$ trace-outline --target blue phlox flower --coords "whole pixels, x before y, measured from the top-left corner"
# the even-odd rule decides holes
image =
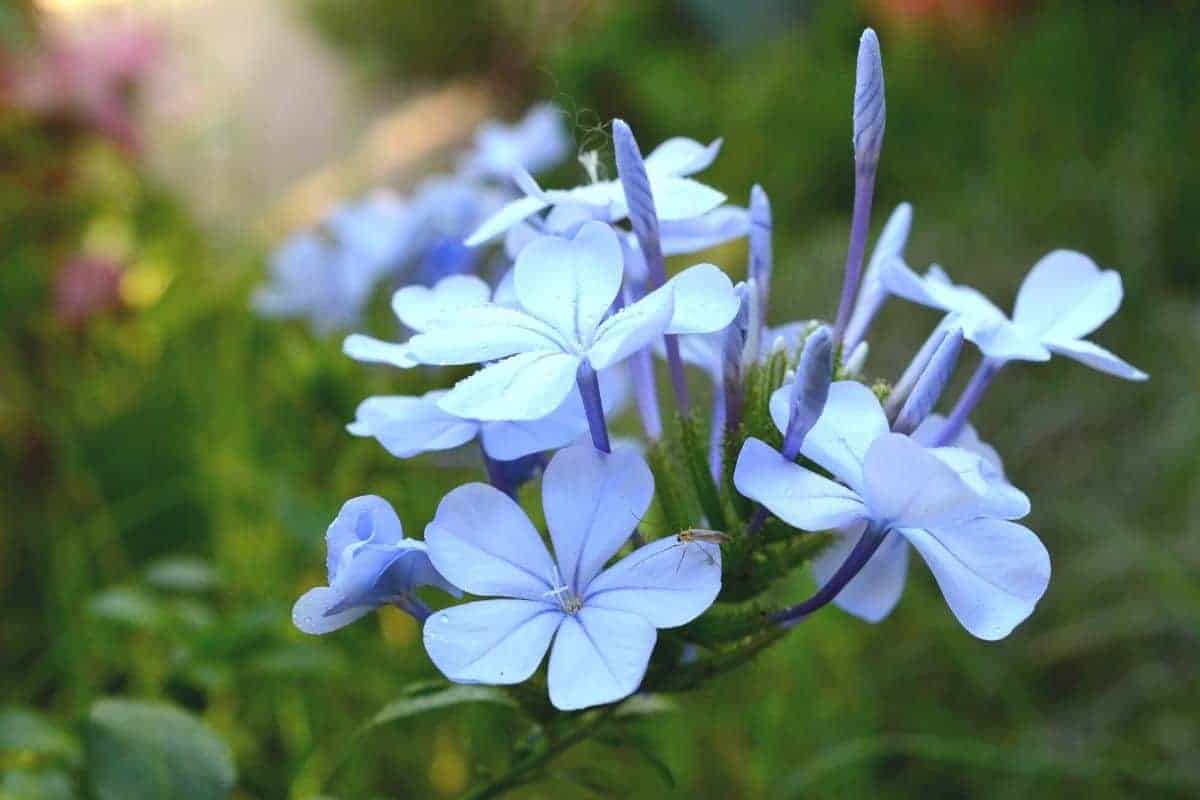
[[[721,142],[720,138],[706,146],[687,138],[677,137],[665,141],[644,160],[660,223],[698,218],[721,205],[727,200],[724,194],[688,177],[708,167],[719,153]],[[619,180],[598,180],[570,190],[545,190],[526,172],[517,172],[517,184],[525,196],[510,202],[479,226],[466,241],[467,245],[480,245],[496,237],[535,214],[562,204],[584,207],[596,218],[611,223],[624,219],[629,211],[623,187]]]
[[[1098,328],[1118,310],[1124,293],[1119,273],[1101,269],[1083,253],[1058,249],[1041,258],[1027,275],[1019,291],[1011,319],[974,288],[953,284],[945,273],[935,265],[922,277],[894,257],[884,269],[883,281],[891,292],[914,302],[959,315],[965,334],[986,356],[999,362],[1015,360],[1046,361],[1055,353],[1080,362],[1092,368],[1128,380],[1145,380],[1148,376],[1110,352],[1083,338]]]
[[[520,307],[480,306],[439,318],[436,324],[409,341],[410,352],[422,363],[445,365],[479,363],[488,365],[456,385],[439,403],[450,414],[482,420],[521,421],[542,418],[562,403],[574,386],[579,368],[586,363],[598,372],[616,364],[664,335],[708,332],[723,329],[737,312],[738,299],[728,278],[713,264],[695,265],[672,278],[666,285],[613,314],[609,313],[621,289],[624,272],[620,245],[614,231],[606,224],[589,221],[570,240],[546,235],[524,247],[514,267],[513,285]]]
[[[834,481],[788,460],[764,442],[750,438],[739,456],[734,479],[739,492],[759,502],[787,524],[805,531],[833,530],[835,542],[811,563],[819,585],[831,585],[853,553],[866,554],[865,566],[842,587],[833,602],[855,616],[875,623],[888,615],[899,600],[906,576],[909,544],[914,547],[931,570],[951,611],[970,633],[987,641],[1002,638],[1030,614],[1048,586],[1051,564],[1045,548],[1034,532],[1012,521],[1028,512],[1028,499],[1013,487],[988,481],[981,456],[956,448],[926,448],[910,437],[890,432],[884,411],[870,389],[854,381],[832,383],[823,413],[802,442],[801,453],[834,476]],[[771,399],[772,416],[781,430],[787,425],[787,394],[781,390]],[[864,543],[877,548],[872,558]]]
[[[368,293],[382,277],[397,270],[402,262],[408,258],[410,242],[417,222],[413,208],[390,191],[378,190],[357,201],[345,204],[334,210],[323,222],[323,226],[336,244],[339,256],[351,264],[351,268],[364,283]]]
[[[302,632],[318,635],[340,629],[383,605],[394,604],[421,619],[427,612],[422,603],[411,594],[419,586],[435,587],[458,597],[462,593],[444,578],[432,564],[423,542],[404,538],[401,522],[389,502],[375,495],[366,495],[346,501],[326,533],[328,586],[313,588],[298,599],[293,608],[293,622]]]
[[[635,451],[619,448],[609,455],[586,446],[560,450],[546,468],[542,490],[545,517],[554,551],[553,557],[521,508],[501,492],[484,484],[469,484],[453,490],[443,500],[426,531],[430,557],[437,569],[471,595],[496,598],[469,602],[434,613],[424,624],[424,642],[431,660],[450,680],[461,683],[512,684],[529,679],[550,649],[548,680],[550,700],[560,710],[579,709],[619,700],[636,691],[644,675],[660,629],[681,626],[701,615],[713,603],[721,587],[721,552],[717,544],[697,542],[680,545],[673,536],[647,543],[605,570],[605,565],[622,548],[652,500],[654,481],[647,465]]]
[[[571,152],[572,142],[565,125],[563,112],[551,103],[540,103],[531,108],[520,121],[510,125],[494,121],[483,124],[476,133],[473,149],[460,160],[460,171],[466,175],[508,181],[517,170],[537,173],[561,163]]]
[[[395,457],[407,458],[430,452],[448,450],[465,444],[478,437],[486,455],[497,461],[506,462],[569,445],[587,436],[589,426],[577,386],[567,396],[560,406],[543,418],[525,421],[483,421],[455,416],[442,409],[438,402],[446,395],[446,390],[433,390],[421,396],[375,396],[366,399],[357,407],[355,420],[346,427],[352,435],[374,438]],[[628,400],[629,390],[625,367],[619,366],[602,371],[599,376],[605,414],[619,413]]]

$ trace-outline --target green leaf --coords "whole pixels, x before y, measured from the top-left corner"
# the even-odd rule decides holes
[[[69,774],[60,770],[40,771],[28,771],[19,770],[6,772],[0,782],[0,800],[74,800],[77,796],[74,784]]]
[[[145,577],[148,584],[163,590],[185,592],[204,592],[217,588],[220,583],[219,577],[211,565],[203,559],[186,556],[166,558],[156,561],[147,569]]]
[[[367,729],[424,713],[465,703],[486,703],[511,707],[516,707],[515,701],[503,691],[494,687],[473,685],[453,685],[439,690],[402,698],[387,705],[371,719],[363,729]]]
[[[109,622],[116,623],[138,629],[156,629],[162,626],[164,618],[163,610],[157,600],[142,590],[131,587],[115,587],[101,592],[91,598],[87,606],[88,613],[94,617]]]
[[[232,792],[236,777],[234,762],[228,747],[213,731],[190,714],[165,704],[118,700],[102,700],[93,705],[87,724],[88,775],[92,793],[97,800],[224,800]]]
[[[12,707],[0,710],[0,762],[8,762],[15,758],[30,755],[39,760],[57,761],[72,768],[77,768],[83,763],[80,748],[75,739],[38,713],[30,710]]]
[[[654,752],[652,743],[648,737],[637,734],[625,729],[618,733],[609,733],[596,736],[596,741],[605,745],[633,753],[653,769],[662,780],[664,784],[672,790],[676,788],[676,781],[673,773],[669,766]]]
[[[680,441],[691,483],[709,525],[720,531],[728,530],[728,526],[715,481],[710,470],[708,454],[708,436],[701,436],[702,424],[697,414],[678,417]]]

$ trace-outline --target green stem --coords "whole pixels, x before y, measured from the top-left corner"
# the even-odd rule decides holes
[[[601,709],[574,729],[550,743],[539,752],[517,763],[505,773],[467,792],[459,800],[487,800],[498,797],[528,781],[531,773],[541,768],[558,755],[589,737],[603,724],[609,720],[622,703],[614,703]]]

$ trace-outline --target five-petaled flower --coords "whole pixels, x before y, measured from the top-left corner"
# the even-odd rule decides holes
[[[409,352],[421,363],[448,365],[493,362],[458,384],[438,402],[441,408],[453,415],[481,420],[528,420],[542,418],[561,405],[575,384],[579,367],[585,363],[597,371],[611,367],[666,334],[706,333],[724,328],[738,311],[738,299],[726,274],[712,264],[700,264],[681,272],[660,288],[610,316],[610,310],[621,289],[624,272],[620,245],[613,230],[606,224],[589,221],[570,240],[546,235],[525,246],[515,264],[513,282],[518,308],[506,308],[494,304],[462,309],[438,319],[408,343]]]
[[[678,627],[701,615],[715,599],[721,587],[721,554],[718,545],[706,542],[679,543],[671,536],[640,547],[605,570],[605,564],[622,548],[650,504],[655,485],[648,467],[634,450],[619,448],[609,455],[586,446],[562,449],[547,467],[542,486],[543,507],[555,556],[550,553],[522,509],[506,495],[484,484],[468,484],[450,492],[425,531],[430,557],[437,570],[469,594],[504,598],[470,602],[433,613],[424,624],[424,643],[432,661],[451,680],[462,683],[513,684],[529,679],[553,642],[548,669],[549,698],[559,710],[579,709],[618,700],[634,692],[641,683],[660,628]]]
[[[873,392],[861,383],[834,382],[823,413],[803,441],[801,453],[837,478],[837,482],[789,461],[761,440],[749,439],[740,454],[734,477],[739,491],[762,504],[787,524],[805,531],[835,530],[836,541],[813,561],[813,572],[823,587],[843,584],[833,601],[851,614],[876,622],[889,615],[903,591],[910,543],[928,564],[952,612],[971,634],[989,641],[1005,637],[1031,613],[1047,587],[1050,575],[1049,555],[1035,533],[1012,521],[1028,512],[1026,496],[995,475],[994,466],[975,453],[956,448],[927,448],[907,436],[889,432],[887,418]],[[787,426],[787,396],[781,389],[772,400],[772,415],[781,431]],[[844,568],[857,560],[857,574]]]

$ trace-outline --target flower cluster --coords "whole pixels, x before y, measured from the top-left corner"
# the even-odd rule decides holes
[[[507,171],[518,191],[452,245],[471,249],[461,264],[479,264],[491,248],[513,265],[495,282],[461,271],[397,290],[391,305],[408,338],[392,342],[356,334],[345,339],[345,352],[359,361],[423,370],[479,365],[454,385],[417,396],[372,397],[363,402],[348,430],[375,439],[399,459],[455,448],[478,438],[487,482],[459,486],[444,497],[421,542],[405,539],[392,507],[376,496],[351,500],[328,530],[329,585],[306,593],[296,605],[295,624],[308,633],[327,633],[384,604],[396,605],[422,622],[424,645],[433,664],[452,682],[506,685],[530,681],[549,652],[544,681],[553,707],[568,711],[619,701],[640,689],[671,692],[733,667],[830,602],[861,619],[878,623],[895,609],[904,588],[911,546],[930,569],[951,612],[968,632],[986,641],[1005,637],[1033,612],[1050,582],[1050,556],[1036,533],[1018,522],[1030,513],[1029,497],[1009,482],[997,451],[981,439],[968,420],[1001,367],[1012,361],[1046,361],[1055,352],[1121,378],[1141,381],[1146,375],[1085,338],[1117,310],[1122,297],[1121,278],[1078,253],[1055,250],[1025,277],[1011,319],[973,288],[953,284],[937,266],[921,277],[903,262],[913,212],[906,203],[895,210],[867,258],[872,196],[884,135],[884,84],[878,41],[868,30],[861,40],[854,104],[855,199],[841,300],[830,324],[807,319],[771,328],[772,218],[767,193],[756,185],[746,209],[725,205],[725,195],[691,177],[712,163],[722,144],[671,138],[644,158],[629,126],[612,121],[617,180],[601,180],[594,156],[582,158],[589,181],[572,189],[543,189],[525,171],[544,163],[540,128],[527,121],[518,129],[489,128],[463,169],[470,174]],[[873,319],[890,296],[945,311],[944,317],[895,383],[863,378]],[[668,276],[664,259],[742,237],[749,241],[745,280],[735,285],[719,267],[701,262]],[[356,230],[363,271],[396,243],[381,244],[387,207],[330,224]],[[982,353],[979,368],[946,416],[935,413],[968,341]],[[800,566],[808,566],[818,586],[811,597],[790,606],[775,599],[771,586]],[[642,436],[615,444],[608,431],[628,395],[634,398]],[[539,479],[545,537],[518,502],[520,486]],[[472,599],[430,611],[418,586]],[[655,360],[665,361],[672,404],[662,404]],[[692,409],[692,391],[711,392],[710,414]]]

